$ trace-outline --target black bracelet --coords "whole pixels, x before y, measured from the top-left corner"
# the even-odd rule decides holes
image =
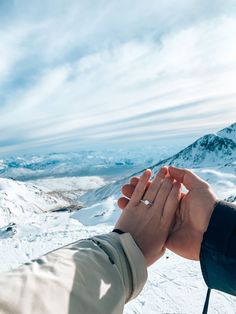
[[[111,231],[119,234],[124,234],[126,232],[121,231],[123,230],[117,229],[113,229],[115,230]]]

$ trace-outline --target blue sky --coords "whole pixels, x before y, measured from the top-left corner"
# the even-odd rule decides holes
[[[134,145],[145,142],[192,140],[200,135],[214,131],[236,121],[236,92],[235,88],[236,74],[236,10],[235,1],[193,1],[189,0],[143,1],[103,1],[61,0],[53,1],[0,0],[0,154],[9,154],[36,151],[64,151],[96,146]]]

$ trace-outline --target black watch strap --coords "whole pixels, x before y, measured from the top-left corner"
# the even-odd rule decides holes
[[[117,229],[113,229],[115,230],[111,231],[119,234],[124,234],[126,232],[121,231],[123,230]]]

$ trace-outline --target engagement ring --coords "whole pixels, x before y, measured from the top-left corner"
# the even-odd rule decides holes
[[[154,204],[148,200],[141,200],[139,201],[147,206],[151,206]]]

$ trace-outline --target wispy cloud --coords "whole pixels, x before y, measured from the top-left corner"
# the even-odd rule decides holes
[[[213,8],[210,1],[179,1],[177,6],[175,0],[161,1],[155,4],[151,1],[96,1],[69,1],[35,1],[32,5],[27,1],[3,1],[0,5],[0,115],[1,149],[2,153],[36,149],[75,149],[75,145],[91,145],[98,142],[111,144],[115,142],[149,140],[185,135],[197,136],[207,131],[215,129],[235,120],[236,106],[235,82],[236,76],[236,44],[235,40],[236,12],[233,1],[215,1]]]

